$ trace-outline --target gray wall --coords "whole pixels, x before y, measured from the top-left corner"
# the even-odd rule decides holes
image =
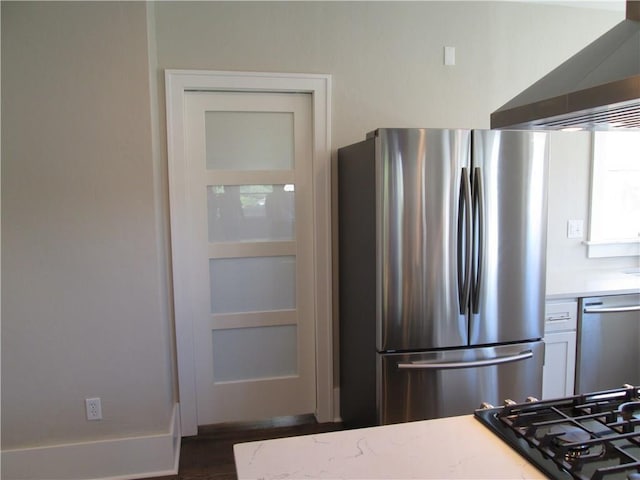
[[[71,442],[166,431],[174,401],[171,350],[171,324],[167,311],[168,292],[163,291],[154,198],[146,12],[145,3],[2,3],[2,449]],[[86,422],[83,399],[93,396],[102,398],[103,421]]]
[[[335,147],[361,140],[366,132],[378,127],[439,127],[488,128],[490,113],[620,20],[623,14],[593,10],[506,2],[393,2],[160,2],[156,6],[158,68],[171,68],[328,73],[333,75],[333,143]],[[443,67],[443,49],[445,45],[456,47],[457,63],[455,67]]]
[[[5,449],[165,431],[175,396],[168,257],[166,164],[162,70],[168,68],[325,73],[333,74],[333,148],[362,139],[365,132],[379,126],[488,127],[489,113],[622,18],[622,13],[506,2],[304,2],[300,3],[240,2],[158,2],[146,11],[144,3],[2,3],[2,445]],[[85,422],[83,398],[101,396],[105,419],[101,422]],[[442,66],[442,47],[456,45],[458,66]],[[148,49],[147,32],[153,40]]]

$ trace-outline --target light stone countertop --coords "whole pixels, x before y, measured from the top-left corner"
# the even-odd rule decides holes
[[[640,269],[629,268],[635,273],[625,273],[625,270],[592,270],[561,272],[554,272],[547,277],[546,294],[546,299],[549,300],[607,295],[613,295],[631,293],[640,293]]]
[[[238,444],[234,446],[235,461],[239,479],[301,479],[305,478],[330,479],[545,479],[544,475],[471,415],[374,427]]]

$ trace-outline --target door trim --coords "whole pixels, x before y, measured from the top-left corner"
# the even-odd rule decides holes
[[[187,231],[186,199],[188,187],[185,174],[184,95],[186,91],[220,91],[310,93],[312,98],[313,186],[314,216],[313,223],[315,241],[313,250],[315,291],[316,393],[316,417],[319,422],[333,421],[333,363],[331,314],[332,310],[331,196],[331,76],[323,74],[302,74],[185,70],[165,70],[165,80],[169,192],[172,252],[174,309],[181,430],[183,436],[197,435],[196,391],[193,326],[192,312],[188,301],[189,281],[188,263],[184,257],[186,238],[182,233]]]

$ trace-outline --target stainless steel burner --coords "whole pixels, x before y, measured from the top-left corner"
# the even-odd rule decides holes
[[[561,449],[559,450],[565,450],[564,455],[564,459],[568,462],[573,462],[583,457],[590,455],[591,451],[588,445],[583,443],[591,439],[589,433],[577,427],[561,425],[554,425],[549,431],[548,435],[553,437],[552,444]]]
[[[552,444],[558,447],[565,448],[564,459],[569,462],[573,462],[581,458],[599,455],[602,453],[602,449],[600,449],[592,455],[590,447],[584,443],[591,439],[591,435],[578,427],[562,425],[557,425],[550,428],[548,435],[553,437]]]
[[[549,434],[555,436],[557,443],[563,445],[577,443],[583,443],[589,440],[591,437],[589,433],[577,427],[573,426],[556,425],[550,428]]]

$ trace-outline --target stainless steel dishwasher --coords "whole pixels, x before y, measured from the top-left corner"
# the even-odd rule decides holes
[[[578,344],[576,370],[576,393],[586,393],[621,387],[623,384],[640,385],[640,293],[586,298],[580,300],[578,331]]]

